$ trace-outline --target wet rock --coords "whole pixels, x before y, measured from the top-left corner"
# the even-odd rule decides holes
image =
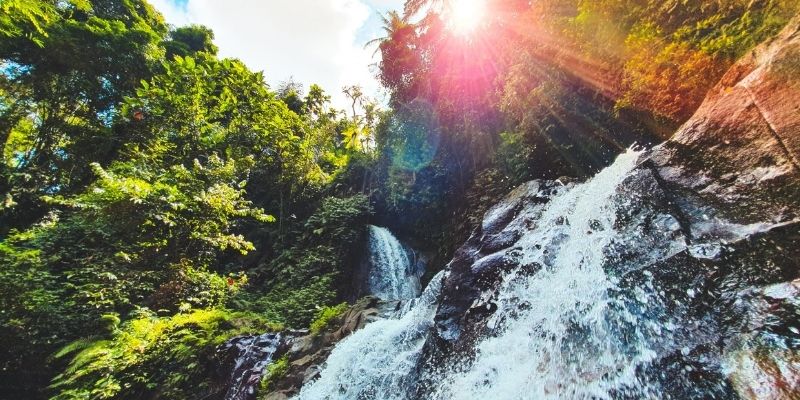
[[[226,400],[247,400],[254,399],[261,378],[269,364],[273,361],[275,353],[281,344],[282,338],[281,333],[267,333],[262,335],[237,337],[228,341],[217,350],[218,357],[221,361],[220,370],[229,371],[225,389],[220,398]]]
[[[307,331],[296,331],[285,340],[275,354],[274,359],[285,357],[289,363],[289,369],[285,375],[270,382],[269,393],[265,393],[261,398],[278,400],[289,398],[298,393],[301,387],[318,376],[321,366],[337,343],[354,332],[362,328],[367,324],[390,314],[398,307],[398,302],[384,302],[374,297],[367,297],[362,299],[340,316],[330,323],[331,328],[317,334],[313,334]]]
[[[569,187],[556,182],[544,181],[532,181],[522,185],[513,191],[503,200],[486,213],[480,228],[474,232],[465,244],[457,250],[453,259],[446,268],[450,271],[443,284],[442,299],[435,318],[438,337],[465,349],[469,347],[470,340],[458,340],[465,331],[468,337],[475,338],[482,329],[482,322],[487,313],[492,307],[489,294],[495,287],[501,274],[509,268],[515,266],[508,256],[523,231],[529,230],[551,197]]]
[[[749,291],[742,299],[740,303],[747,329],[739,335],[735,337],[725,353],[726,370],[736,391],[742,398],[756,400],[793,399],[800,393],[800,330],[798,319],[800,312],[800,279]]]

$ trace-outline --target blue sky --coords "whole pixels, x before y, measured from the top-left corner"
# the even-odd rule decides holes
[[[149,0],[164,15],[168,23],[178,26],[193,23],[205,24],[214,31],[221,56],[242,59],[251,69],[264,71],[268,83],[275,85],[291,77],[305,85],[317,82],[331,95],[337,108],[345,108],[346,102],[341,87],[359,83],[372,98],[382,101],[383,97],[370,66],[378,61],[378,55],[373,56],[374,48],[364,49],[364,43],[381,35],[380,13],[402,8],[403,0]]]

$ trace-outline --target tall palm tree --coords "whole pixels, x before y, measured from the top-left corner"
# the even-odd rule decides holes
[[[376,54],[380,49],[380,44],[392,39],[396,33],[410,26],[410,24],[405,16],[401,16],[398,11],[393,10],[388,12],[386,15],[381,15],[383,26],[384,36],[373,39],[369,41],[365,44],[365,48],[373,45],[377,45],[375,52]]]

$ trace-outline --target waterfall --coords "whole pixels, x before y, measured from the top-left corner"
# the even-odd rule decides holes
[[[613,239],[615,212],[613,198],[617,187],[635,166],[640,154],[631,150],[618,158],[616,162],[589,181],[557,195],[551,202],[537,226],[519,241],[521,264],[541,264],[541,272],[528,276],[520,270],[508,272],[500,290],[498,310],[489,322],[497,333],[478,344],[474,359],[444,368],[431,368],[431,381],[437,383],[430,397],[445,399],[482,399],[607,398],[609,391],[638,385],[634,373],[637,366],[648,361],[652,354],[637,327],[640,322],[623,304],[617,304],[609,294],[615,282],[604,274],[604,250]],[[425,337],[425,330],[432,327],[440,279],[434,279],[420,302],[402,318],[375,322],[341,342],[330,356],[318,380],[306,385],[297,399],[407,399],[416,377],[410,376],[416,366]]]
[[[419,279],[414,273],[411,262],[405,248],[388,229],[370,225],[368,238],[369,248],[367,279],[367,291],[371,294],[385,300],[395,300],[412,299],[418,296],[420,292],[420,286]]]
[[[443,272],[441,272],[431,281],[420,298],[415,301],[409,311],[397,318],[384,319],[372,323],[339,342],[328,358],[318,380],[304,386],[296,400],[367,399],[398,400],[407,398],[402,388],[412,385],[415,378],[412,373],[421,354],[421,350],[432,324],[437,304]]]
[[[736,398],[735,392],[764,393],[764,382],[780,382],[781,376],[799,376],[797,326],[780,326],[774,321],[795,321],[800,307],[788,293],[800,293],[800,282],[760,291],[749,289],[753,278],[711,276],[710,256],[697,248],[720,248],[713,253],[734,252],[734,246],[752,246],[752,241],[736,242],[766,228],[751,229],[707,216],[699,227],[709,232],[690,241],[649,169],[637,166],[642,153],[629,149],[611,165],[584,183],[566,186],[528,185],[486,214],[482,233],[458,252],[478,257],[458,275],[447,268],[403,314],[370,324],[338,343],[322,368],[318,379],[304,385],[297,400],[422,399],[430,400],[517,399],[685,399]],[[478,274],[489,263],[495,273],[474,298],[467,298],[467,310],[458,314],[456,323],[449,320],[453,297],[465,292],[460,277]],[[372,228],[371,248],[379,259],[404,259],[398,243],[392,251],[385,232]],[[390,270],[377,273],[381,282],[395,282],[403,275]],[[799,385],[778,383],[774,393],[792,393]],[[744,274],[748,264],[715,270]],[[704,217],[708,209],[688,209]],[[389,283],[376,284],[373,288],[390,288]],[[756,274],[764,272],[755,258]],[[777,375],[774,364],[783,368]],[[471,331],[460,328],[462,321]]]
[[[228,354],[232,359],[232,364],[229,368],[231,372],[224,398],[226,400],[245,400],[253,398],[254,394],[267,367],[272,361],[273,356],[281,341],[281,333],[267,333],[256,336],[243,336],[235,338],[225,343],[219,351],[223,354]]]
[[[630,150],[619,157],[614,164],[583,184],[557,194],[538,218],[535,228],[529,230],[517,241],[519,266],[537,266],[537,273],[527,273],[531,268],[517,268],[505,276],[495,301],[498,307],[488,322],[488,327],[495,333],[477,344],[474,360],[464,361],[439,373],[433,399],[608,399],[613,392],[626,391],[635,398],[657,398],[659,393],[636,379],[636,370],[655,356],[647,340],[651,326],[641,313],[612,294],[620,289],[604,269],[608,247],[615,238],[616,203],[614,199],[618,187],[636,164],[639,154]]]

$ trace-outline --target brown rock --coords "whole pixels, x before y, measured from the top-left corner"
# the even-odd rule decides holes
[[[659,174],[672,191],[677,191],[680,195],[717,208],[718,215],[686,214],[692,222],[715,217],[742,224],[764,221],[782,222],[794,219],[800,207],[800,99],[800,17],[797,17],[774,39],[758,47],[731,68],[721,81],[709,94],[694,116],[681,127],[671,140],[655,149],[651,157]]]

